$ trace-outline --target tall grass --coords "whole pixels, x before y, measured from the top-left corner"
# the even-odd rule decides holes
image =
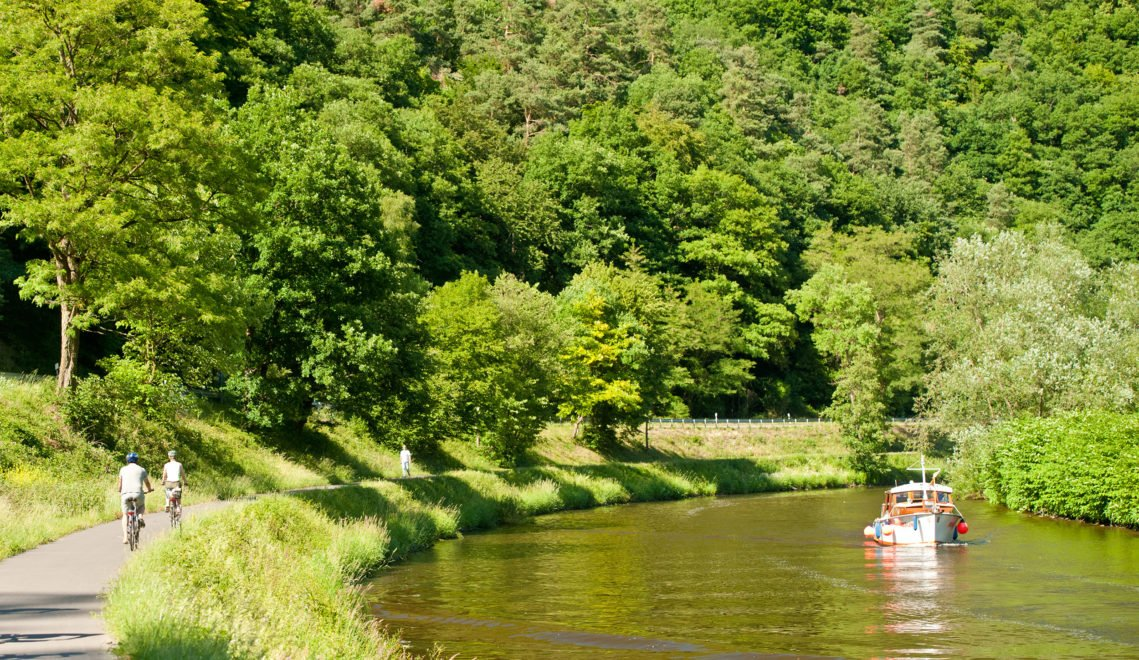
[[[54,383],[49,379],[0,377],[0,559],[111,517],[119,508],[112,492],[115,461],[110,452],[104,448],[93,446],[68,431],[59,418],[54,393]]]
[[[543,513],[627,502],[675,499],[694,496],[835,486],[847,484],[852,476],[838,468],[818,474],[784,473],[779,462],[742,459],[692,460],[651,464],[616,463],[574,466],[544,466],[492,472],[465,469],[427,478],[372,482],[335,489],[311,490],[237,506],[198,523],[188,524],[182,534],[166,537],[142,552],[127,568],[109,595],[105,616],[121,652],[133,658],[200,657],[357,658],[403,656],[398,644],[376,627],[359,593],[352,587],[387,564],[463,531],[488,528]]]

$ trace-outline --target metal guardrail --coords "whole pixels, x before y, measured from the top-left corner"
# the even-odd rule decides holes
[[[789,417],[767,418],[715,418],[651,418],[649,424],[670,425],[712,426],[717,425],[742,426],[780,424],[824,423],[833,421],[826,418],[816,417]],[[917,421],[917,418],[909,417],[892,417],[886,420],[890,423],[905,423]]]

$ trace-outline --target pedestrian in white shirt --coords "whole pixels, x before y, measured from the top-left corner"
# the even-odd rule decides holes
[[[410,475],[411,453],[405,445],[403,445],[400,455],[400,459],[402,470],[403,477],[409,477]]]
[[[131,452],[126,455],[127,464],[120,469],[117,488],[121,496],[123,543],[127,543],[127,518],[128,502],[131,498],[136,500],[139,527],[144,527],[143,513],[145,512],[145,493],[153,491],[146,470],[138,465],[138,453]]]

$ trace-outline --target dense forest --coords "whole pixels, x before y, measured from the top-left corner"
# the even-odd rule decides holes
[[[1139,11],[1131,0],[324,0],[11,0],[0,6],[0,225],[3,229],[0,370],[57,374],[70,421],[96,441],[107,441],[122,411],[167,415],[189,391],[225,397],[255,429],[303,426],[315,406],[329,406],[366,426],[383,442],[429,447],[440,434],[468,438],[506,461],[518,455],[551,419],[573,420],[585,442],[602,446],[651,416],[748,416],[823,413],[842,423],[849,444],[866,460],[882,447],[886,417],[922,413],[950,428],[990,420],[1091,408],[1132,412],[1139,375]]]

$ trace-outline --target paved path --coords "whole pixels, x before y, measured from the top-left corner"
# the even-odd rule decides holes
[[[103,604],[101,597],[130,555],[129,548],[121,543],[121,523],[117,520],[75,533],[0,562],[0,658],[111,658],[111,643],[100,615]],[[169,529],[168,515],[159,512],[146,515],[147,525],[141,536],[143,546]],[[211,502],[187,508],[184,512],[187,517],[224,506],[230,502]],[[156,491],[148,496],[162,498],[161,491]]]

